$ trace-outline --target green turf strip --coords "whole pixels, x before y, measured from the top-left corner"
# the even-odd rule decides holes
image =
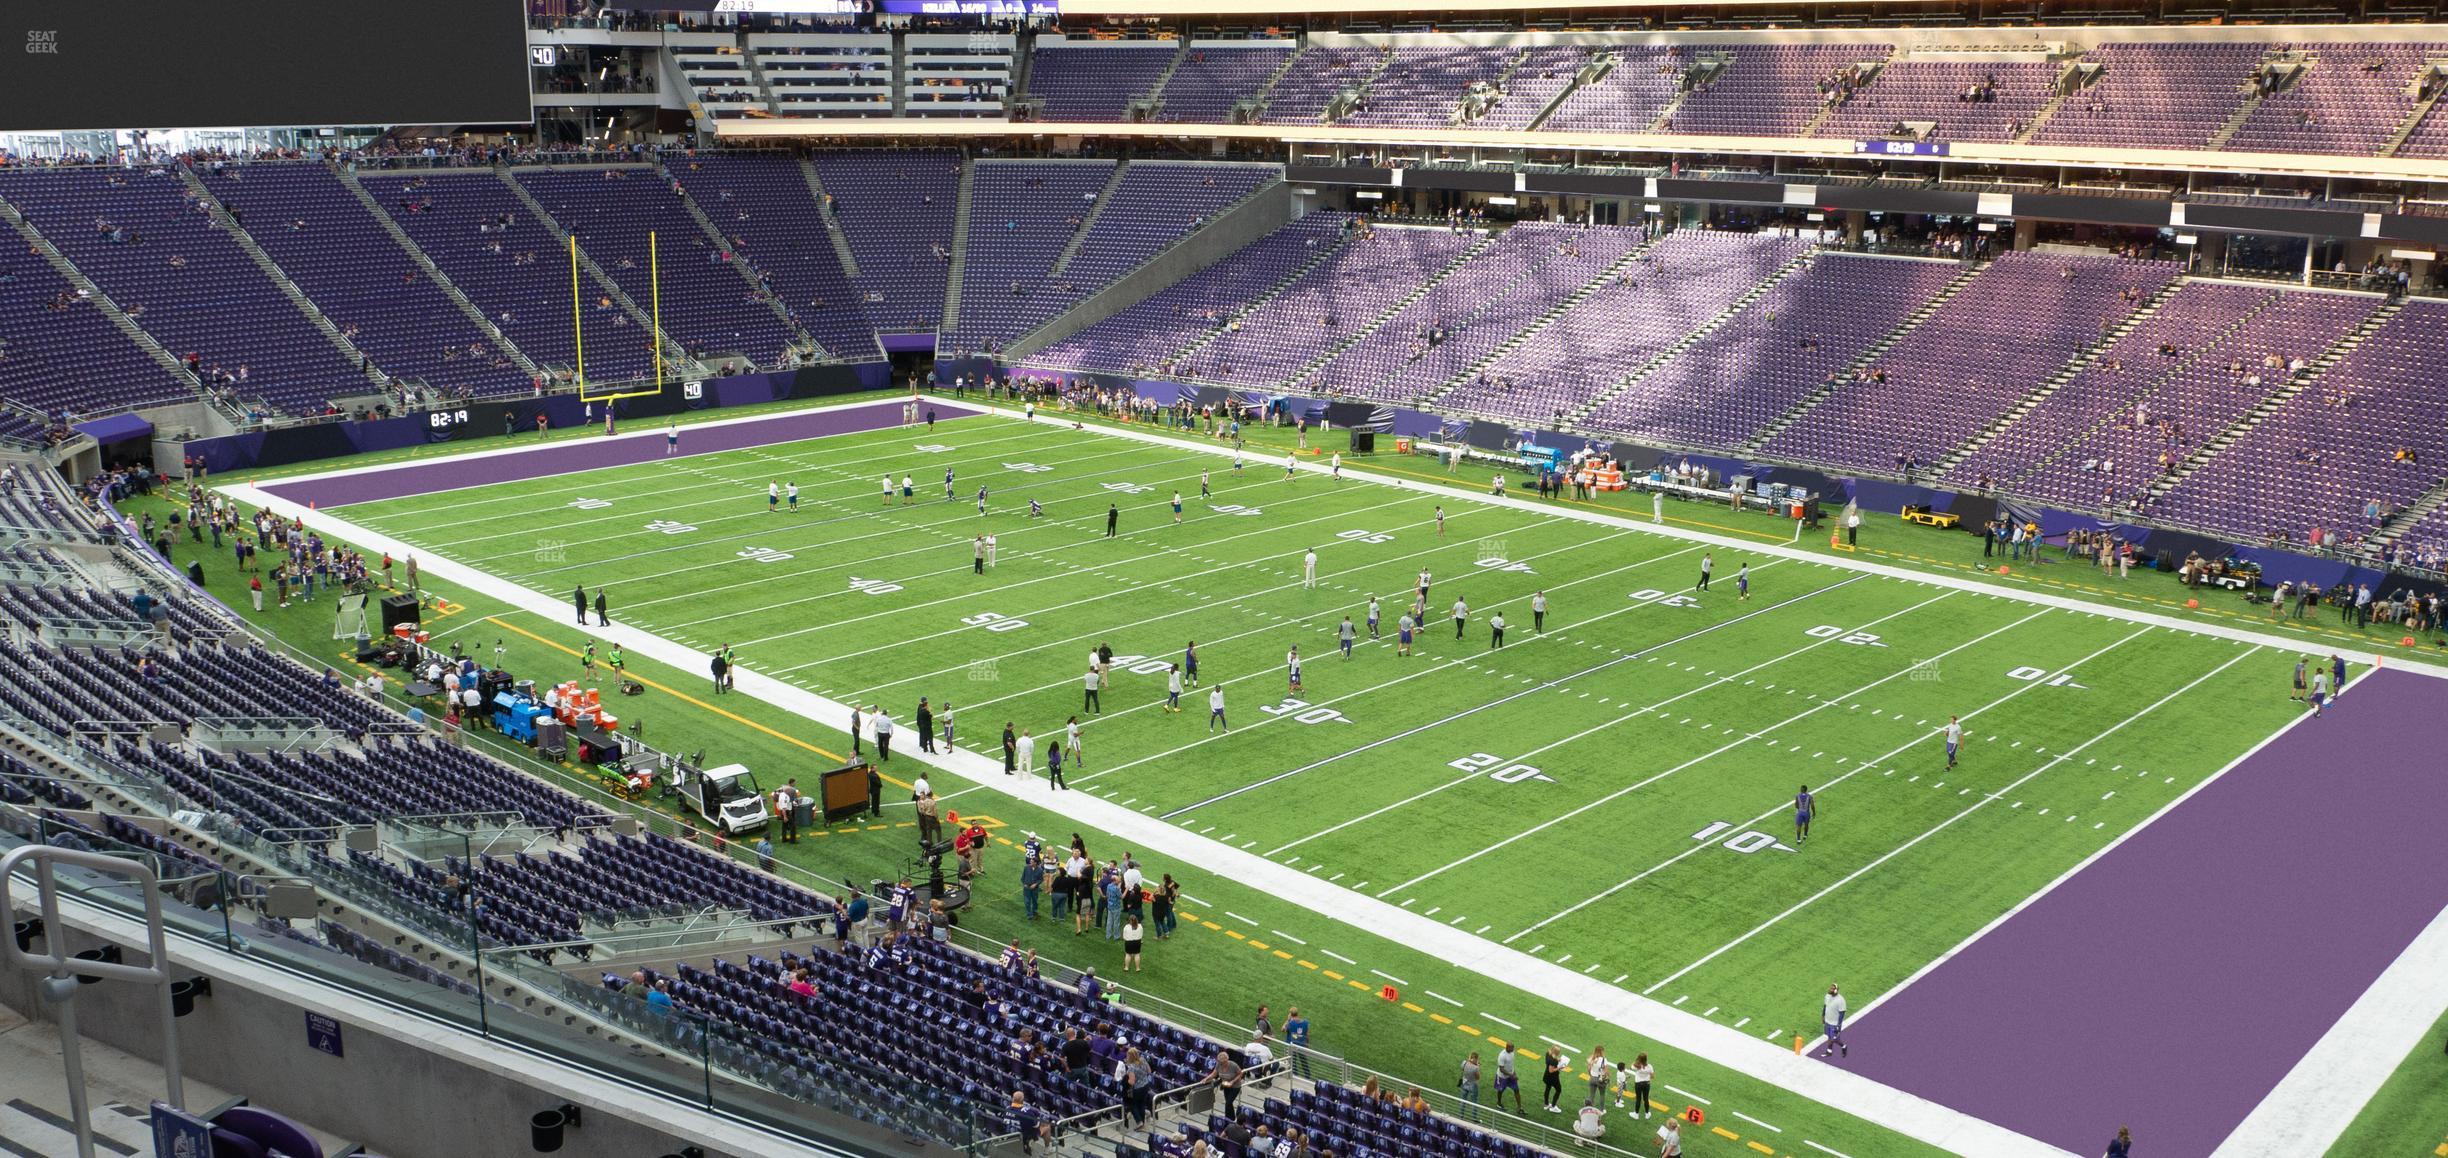
[[[748,667],[843,700],[883,701],[905,725],[918,695],[957,702],[968,747],[989,746],[1005,718],[1050,735],[1078,706],[1087,649],[1099,641],[1147,662],[1118,664],[1077,785],[1274,859],[1625,986],[1767,1035],[1809,1018],[1809,995],[1831,978],[1866,998],[1894,985],[2284,722],[2283,655],[2251,656],[2163,704],[2157,702],[2248,647],[1798,562],[1754,560],[1752,599],[1732,591],[1739,551],[1718,550],[1712,591],[1691,596],[1700,548],[1519,511],[1282,471],[1256,457],[1239,480],[1222,460],[1060,429],[970,418],[926,432],[883,432],[351,507],[340,515],[551,594],[610,583],[615,618],[693,646],[737,642]],[[1272,947],[1261,951],[1202,927],[1205,943],[1281,967],[1312,998],[1389,1008],[1348,985],[1376,978],[1323,952],[1326,947],[1478,1009],[1423,1003],[1464,1023],[1537,1001],[1220,882],[1202,879],[1190,893],[1256,923],[1203,913]],[[659,743],[735,753],[762,767],[807,767],[808,754],[702,710],[652,698],[636,703]],[[1318,1040],[1411,1073],[1442,1074],[1461,1031],[1403,1009],[1404,1033]],[[1197,691],[1179,716],[1160,713],[1161,667],[1196,637],[1207,682],[1228,686],[1235,733],[1210,740]],[[1227,968],[1160,981],[1189,1004],[1231,1010],[1274,986]],[[1393,656],[1392,628],[1423,566],[1436,576],[1418,655]],[[890,863],[890,830],[792,850],[811,859]],[[1384,639],[1335,655],[1333,626],[1381,596]],[[1801,782],[1825,793],[1814,839],[1793,852],[1788,801]],[[987,793],[958,801],[1020,826],[1067,834],[1068,824]],[[1933,733],[1948,712],[1972,713],[1964,769],[1946,774]],[[556,678],[578,674],[568,654],[509,634],[513,657]],[[806,724],[735,696],[718,706],[801,737]],[[1000,564],[983,578],[970,573],[971,535],[996,531]],[[574,649],[583,630],[513,614],[505,621]],[[767,514],[765,483],[799,481],[801,511]],[[1283,651],[1297,642],[1307,660],[1300,704],[1288,703]],[[1532,634],[1527,599],[1540,589],[1555,606],[1544,638]],[[301,641],[329,632],[313,613],[274,620]],[[885,470],[912,476],[916,501],[879,497]],[[1474,608],[1461,644],[1444,612],[1458,591]],[[1487,616],[1500,607],[1511,622],[1506,649],[1488,650]],[[1320,587],[1303,589],[1299,555],[1318,550]],[[1125,508],[1119,538],[1102,537],[1107,503]],[[702,685],[694,671],[658,677],[674,688]],[[957,468],[956,499],[943,500],[944,463]],[[1166,507],[1174,488],[1186,492],[1181,526]]]

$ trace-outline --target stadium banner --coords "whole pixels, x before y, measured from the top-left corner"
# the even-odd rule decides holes
[[[2211,230],[2353,238],[2362,235],[2363,215],[2358,213],[2194,203],[2184,204],[2184,225],[2189,228]]]
[[[1904,189],[1876,186],[1853,186],[1821,184],[1816,187],[1816,204],[1822,209],[1970,216],[1977,211],[1979,197],[1978,193],[1937,190]]]
[[[1660,200],[1734,203],[1739,204],[1784,205],[1786,184],[1774,181],[1744,181],[1659,178],[1657,193]]]
[[[296,464],[367,452],[399,449],[535,429],[539,414],[553,430],[601,422],[602,411],[571,393],[540,397],[469,403],[379,419],[305,424],[189,441],[181,453],[200,457],[211,474]],[[777,373],[669,381],[660,393],[634,395],[610,403],[617,419],[653,419],[695,410],[822,398],[882,387],[889,381],[889,367],[884,363],[825,364]]]
[[[1286,183],[1294,184],[1388,186],[1393,183],[1392,169],[1381,167],[1330,165],[1287,164],[1284,171]]]
[[[1523,174],[1524,192],[1605,197],[1643,197],[1647,191],[1646,178],[1635,175],[1575,173],[1532,172]]]
[[[1517,190],[1516,174],[1509,171],[1496,172],[1444,169],[1413,168],[1406,170],[1403,184],[1406,189],[1463,191],[1468,192],[1511,193]]]
[[[2383,238],[2441,244],[2448,244],[2448,218],[2385,213],[2380,215],[2379,236]]]
[[[2017,192],[2013,198],[2017,216],[2044,220],[2131,225],[2158,228],[2169,226],[2172,218],[2172,203],[2166,200],[2139,198],[2098,197]]]

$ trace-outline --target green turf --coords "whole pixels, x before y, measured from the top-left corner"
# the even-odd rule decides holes
[[[885,703],[905,725],[918,695],[957,703],[965,746],[986,749],[1006,718],[1048,737],[1077,710],[1088,647],[1109,641],[1121,659],[1074,785],[1459,927],[1769,1037],[1809,1018],[1811,993],[1837,978],[1861,1001],[1889,988],[2284,723],[2289,654],[1797,561],[1755,558],[1751,599],[1731,590],[1742,553],[1718,550],[1712,591],[1691,595],[1700,549],[1644,534],[1354,481],[1283,477],[1280,458],[1258,459],[1236,480],[1223,460],[1040,425],[969,418],[924,434],[882,432],[346,508],[337,515],[555,596],[609,582],[616,619],[695,648],[734,643],[750,669],[838,699]],[[1214,927],[1184,925],[1187,970],[1152,952],[1148,988],[1209,1011],[1313,1003],[1320,1046],[1399,1073],[1442,1076],[1491,1014],[1586,1048],[1575,1014],[1235,885],[1177,868]],[[656,742],[774,767],[809,767],[808,742],[838,754],[844,741],[743,697],[682,703],[705,679],[632,660],[661,692],[634,704]],[[1754,1116],[1803,1126],[1845,1153],[1911,1153],[1910,1145],[1727,1071],[1676,1058],[1712,1105],[1733,1089]],[[574,677],[582,630],[474,600],[438,629],[504,639],[522,676]],[[907,834],[852,830],[790,850],[828,875],[859,877],[896,868]],[[1201,688],[1178,716],[1159,711],[1161,671],[1195,637],[1207,683],[1228,688],[1234,732],[1208,736]],[[1423,566],[1436,577],[1418,655],[1393,656],[1392,625]],[[1374,969],[1464,1003],[1414,1011],[1351,988]],[[1381,596],[1387,639],[1334,655],[1334,623]],[[1066,833],[1076,825],[993,794],[966,799],[1014,829]],[[1787,802],[1801,782],[1825,794],[1812,840],[1794,841]],[[1968,716],[1965,765],[1949,773],[1932,734],[1949,712]],[[297,608],[270,623],[295,641],[329,635],[325,610]],[[1109,972],[1116,956],[1094,935],[1046,948]],[[971,575],[971,535],[991,527],[1001,539],[998,567]],[[798,480],[803,510],[766,514],[764,484]],[[1779,524],[1695,508],[1683,511],[1765,538]],[[1297,703],[1284,682],[1284,651],[1296,643],[1308,659]],[[877,478],[912,474],[918,501],[881,500]],[[1554,604],[1547,633],[1532,632],[1527,598],[1542,589]],[[1503,651],[1490,651],[1486,616],[1501,608],[1512,625]],[[1458,591],[1473,607],[1460,644],[1444,611]],[[1018,922],[985,907],[972,920],[998,937]],[[1206,968],[1216,953],[1244,953],[1266,968]],[[1299,555],[1318,550],[1320,587],[1302,588]],[[1108,503],[1127,509],[1117,539],[1101,536]],[[943,500],[944,464],[958,468],[957,499]],[[1179,527],[1164,504],[1177,487],[1187,500]]]
[[[1397,944],[1316,917],[1298,908],[1158,855],[1143,855],[1154,871],[1173,873],[1197,900],[1174,941],[1149,946],[1146,973],[1123,976],[1117,947],[1096,934],[1076,938],[1047,920],[1023,922],[1016,885],[986,896],[963,916],[966,929],[996,941],[1019,936],[1049,961],[1094,968],[1129,987],[1236,1025],[1262,1001],[1280,1018],[1298,1004],[1313,1018],[1315,1048],[1432,1086],[1472,1048],[1485,1052],[1496,1035],[1541,1046],[1540,1036],[1554,1036],[1583,1050],[1607,1040],[1590,1034],[1590,1018]],[[633,657],[629,669],[651,685],[647,697],[621,703],[659,745],[708,749],[761,769],[824,767],[808,747],[846,753],[848,739],[744,696],[712,697],[701,675]],[[1781,1153],[1795,1153],[1806,1137],[1848,1154],[1928,1155],[1938,1152],[1709,1062],[1617,1037],[1609,1052],[1648,1048],[1666,1082],[1707,1101],[1705,1109],[1720,1116],[1734,1109],[1784,1128]],[[447,641],[465,638],[487,656],[498,638],[512,670],[574,675],[585,633],[446,585],[427,590],[448,600],[452,611],[428,623]],[[910,827],[905,806],[892,809],[881,831],[856,822],[833,826],[777,851],[803,883],[816,887],[900,872],[909,865]],[[327,599],[271,607],[253,620],[296,648],[305,660],[350,670],[347,646],[330,640],[331,604]],[[982,814],[1012,838],[1035,831],[1062,838],[1082,827],[1065,817],[1018,802],[994,800]],[[471,741],[610,808],[630,807],[604,794],[598,781],[567,767],[538,765],[523,749],[474,732]],[[1695,1130],[1687,1149],[1695,1155],[1750,1153],[1741,1142]],[[1378,971],[1398,977],[1415,989],[1408,1002],[1390,1004],[1377,997]],[[1468,1002],[1469,1008],[1420,1005],[1429,990]],[[1090,848],[1110,852],[1121,842],[1086,828]],[[1691,1106],[1689,1097],[1660,1090],[1661,1105]],[[1011,872],[1013,853],[1000,853],[988,872]],[[199,549],[180,543],[173,555],[182,563]],[[670,818],[649,813],[648,822],[671,832]],[[1180,1010],[1146,1001],[1158,1013],[1184,1018]],[[1487,1015],[1525,1027],[1514,1031]],[[1192,1022],[1221,1033],[1218,1023]]]
[[[2448,1052],[2442,1049],[2448,1041],[2448,1012],[2443,1014],[2327,1153],[2338,1156],[2404,1156],[2408,1158],[2437,1158],[2448,1153],[2448,1092]]]

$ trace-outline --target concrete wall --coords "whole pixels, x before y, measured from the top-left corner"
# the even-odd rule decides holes
[[[583,1109],[583,1125],[567,1132],[561,1154],[610,1158],[659,1158],[695,1144],[711,1158],[897,1152],[925,1158],[954,1152],[844,1118],[826,1117],[834,1145],[800,1145],[613,1080],[606,1071],[577,1071],[561,1063],[366,999],[360,994],[273,970],[262,962],[172,940],[176,973],[211,977],[213,989],[177,1027],[185,1073],[392,1158],[464,1158],[468,1155],[512,1156],[531,1152],[529,1126],[532,1115],[572,1102]],[[157,991],[122,982],[82,986],[76,999],[80,1035],[146,1058],[161,1058]],[[117,915],[68,916],[48,942],[72,951],[111,940],[123,943],[129,964],[143,963],[142,939]],[[47,1022],[56,1016],[36,999],[34,974],[0,967],[0,1003]],[[510,1041],[583,1034],[497,1007],[495,1033]],[[334,1057],[309,1045],[304,1017],[310,1011],[334,1017],[343,1025],[344,1056]],[[718,1104],[747,1108],[750,1091],[716,1082]],[[822,1112],[776,1100],[768,1110],[810,1118]],[[442,991],[400,980],[413,1001]],[[667,1075],[691,1072],[674,1064],[627,1062],[631,1070],[659,1064]],[[472,998],[458,1014],[473,1019]]]
[[[1182,281],[1303,215],[1294,203],[1291,186],[1281,181],[1257,192],[1202,229],[1162,252],[1147,264],[1118,279],[1009,347],[1004,361],[1012,363]]]
[[[236,426],[222,413],[207,403],[197,400],[147,409],[139,413],[156,427],[149,452],[155,471],[174,476],[183,476],[183,446],[193,439],[222,436],[235,432]]]

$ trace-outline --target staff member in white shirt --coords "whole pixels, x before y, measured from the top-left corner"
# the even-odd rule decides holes
[[[1827,1056],[1829,1048],[1834,1048],[1840,1057],[1849,1053],[1849,1047],[1840,1039],[1848,1007],[1836,984],[1831,984],[1823,1001],[1823,1029],[1828,1043],[1821,1050],[1821,1056]]]

